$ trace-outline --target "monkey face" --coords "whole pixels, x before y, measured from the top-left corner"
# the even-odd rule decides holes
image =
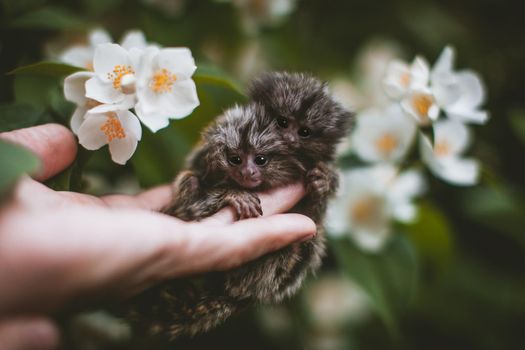
[[[334,153],[335,146],[347,133],[352,121],[352,115],[330,97],[325,84],[310,76],[303,74],[279,73],[268,73],[255,80],[250,89],[250,96],[256,102],[262,105],[268,118],[272,119],[276,130],[285,142],[302,156],[320,159]]]
[[[277,132],[272,119],[268,119],[261,105],[252,103],[242,107],[238,106],[228,110],[207,130],[203,136],[208,145],[207,158],[207,173],[223,179],[228,179],[240,187],[248,189],[263,189],[278,185],[293,178],[298,179],[302,173],[293,151]]]
[[[243,188],[252,189],[258,187],[264,180],[264,168],[268,163],[268,157],[262,154],[255,154],[251,152],[240,152],[237,154],[231,154],[227,155],[227,159],[230,166],[230,177]]]

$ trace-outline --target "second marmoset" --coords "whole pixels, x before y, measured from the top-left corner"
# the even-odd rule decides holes
[[[284,73],[269,73],[256,80],[250,88],[251,101],[245,107],[235,107],[227,111],[205,130],[200,144],[190,157],[189,168],[178,176],[175,182],[174,202],[164,212],[184,220],[198,220],[209,216],[228,205],[234,208],[239,219],[263,215],[256,192],[304,180],[307,194],[291,211],[304,214],[312,218],[318,226],[318,234],[311,240],[291,245],[231,271],[206,275],[196,284],[187,279],[173,280],[149,291],[135,299],[130,316],[137,327],[151,334],[163,334],[173,339],[183,335],[193,335],[211,329],[242,308],[258,302],[269,303],[279,302],[295,293],[308,273],[319,268],[325,249],[323,231],[321,225],[328,198],[334,193],[337,186],[337,177],[333,169],[336,145],[347,133],[352,121],[352,114],[345,110],[330,97],[324,84],[309,75]]]

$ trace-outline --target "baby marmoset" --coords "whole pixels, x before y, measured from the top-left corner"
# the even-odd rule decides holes
[[[201,144],[193,153],[188,170],[176,178],[174,202],[164,212],[185,220],[197,220],[209,216],[228,204],[234,208],[239,218],[262,215],[259,201],[255,192],[303,180],[308,193],[292,211],[310,216],[318,225],[318,234],[311,240],[291,245],[231,271],[206,275],[198,288],[183,280],[171,281],[138,297],[133,316],[139,327],[148,327],[151,332],[165,334],[172,338],[182,335],[191,335],[211,329],[238,310],[255,302],[279,302],[297,291],[308,272],[318,269],[325,249],[321,223],[329,196],[334,193],[337,186],[337,176],[332,168],[337,143],[348,132],[353,116],[331,98],[324,83],[306,74],[268,73],[255,80],[250,89],[251,102],[244,107],[236,107],[228,111],[204,132]]]

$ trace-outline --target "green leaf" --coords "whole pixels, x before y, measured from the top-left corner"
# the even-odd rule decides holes
[[[3,169],[0,172],[0,197],[3,197],[9,190],[19,177],[25,173],[33,173],[39,169],[40,163],[37,157],[29,151],[18,146],[0,140],[0,167]]]
[[[451,228],[446,218],[440,210],[428,202],[423,202],[418,208],[418,216],[417,221],[409,225],[405,225],[404,229],[415,248],[419,257],[423,260],[428,260],[435,268],[441,272],[449,266],[453,253],[454,242]]]
[[[525,246],[525,235],[523,234],[525,225],[525,205],[521,199],[517,197],[518,191],[513,190],[497,183],[493,183],[486,187],[479,187],[469,190],[463,198],[463,206],[466,214],[470,219],[498,232],[505,234]]]
[[[398,316],[408,305],[415,293],[417,284],[417,262],[414,250],[410,243],[405,237],[399,235],[394,237],[381,253],[377,254],[365,253],[353,245],[346,239],[334,240],[330,241],[330,245],[343,269],[365,290],[386,326],[393,336],[398,336]]]
[[[199,66],[193,77],[194,80],[197,85],[213,85],[222,86],[227,88],[242,96],[244,95],[238,83],[236,82],[229,76],[216,67],[203,65]]]
[[[74,66],[58,62],[44,61],[20,67],[17,68],[7,73],[8,75],[15,74],[22,74],[45,75],[59,77],[64,77],[78,71],[86,70],[83,68]]]
[[[60,7],[46,6],[24,14],[16,18],[7,24],[10,27],[18,28],[39,29],[59,30],[86,29],[90,27],[89,23],[79,17],[76,16],[72,13]]]
[[[37,108],[42,108],[49,107],[52,95],[57,88],[60,87],[61,81],[60,77],[45,75],[31,75],[21,74],[15,76],[14,83],[14,89],[15,101],[18,103],[29,104],[34,106]]]
[[[34,126],[41,115],[44,112],[31,105],[25,104],[18,104],[14,103],[16,104],[0,105],[0,132],[10,131],[16,129],[24,128]]]

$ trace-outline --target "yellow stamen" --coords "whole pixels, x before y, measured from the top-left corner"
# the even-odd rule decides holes
[[[427,117],[428,115],[429,110],[433,103],[433,100],[431,96],[422,94],[417,94],[413,96],[412,102],[413,106],[417,113],[420,117]]]
[[[393,135],[389,133],[386,133],[377,138],[375,143],[376,147],[382,154],[386,156],[390,154],[396,147],[398,144],[398,139]]]
[[[446,141],[444,140],[443,140],[436,142],[436,143],[434,147],[434,154],[439,157],[443,157],[449,155],[451,150],[450,144]]]
[[[85,66],[85,68],[89,71],[94,71],[94,67],[92,62],[87,62]]]
[[[150,88],[156,93],[164,93],[172,91],[172,86],[177,79],[176,75],[172,73],[166,69],[162,69],[155,72],[155,73],[150,84]]]
[[[357,201],[352,207],[350,211],[350,215],[354,223],[358,225],[367,225],[374,224],[379,215],[378,211],[379,205],[380,207],[379,199],[375,197],[369,196],[370,197],[365,197]]]
[[[116,65],[113,69],[113,71],[107,74],[108,79],[112,80],[114,89],[118,89],[117,90],[121,88],[121,81],[122,77],[128,74],[133,74],[135,73],[131,66],[120,65]]]
[[[410,81],[410,73],[406,72],[405,72],[401,75],[400,79],[401,85],[406,88],[409,85]]]
[[[107,114],[108,116],[106,122],[99,129],[106,135],[108,143],[109,142],[116,138],[121,139],[126,138],[126,134],[119,119],[117,118],[115,113],[112,112]]]
[[[102,104],[102,103],[92,99],[88,98],[86,101],[85,106],[86,108],[91,109],[98,106]]]

